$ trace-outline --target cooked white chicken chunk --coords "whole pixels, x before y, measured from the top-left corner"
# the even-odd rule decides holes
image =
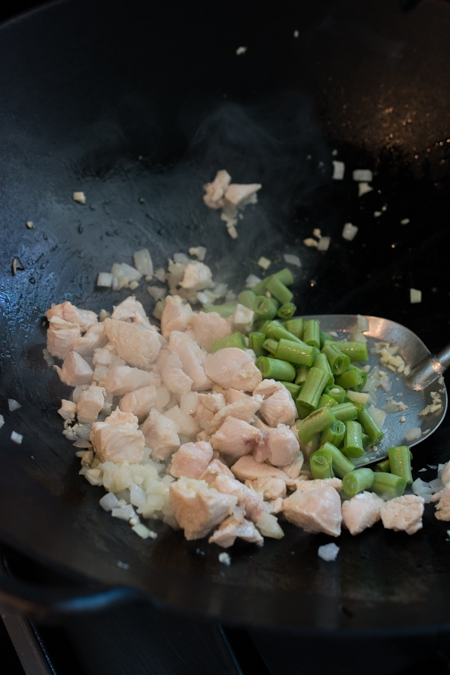
[[[217,432],[211,438],[211,444],[214,449],[232,457],[238,458],[253,451],[261,439],[262,435],[260,431],[246,422],[230,417],[228,417]]]
[[[197,442],[195,443],[185,443],[176,451],[172,457],[172,463],[170,471],[171,475],[178,478],[182,476],[190,478],[198,479],[207,468],[213,457],[213,450],[209,442]]]
[[[255,199],[257,191],[261,190],[262,184],[232,184],[225,190],[225,199],[236,206],[243,206],[249,203],[254,203],[258,200]]]
[[[245,393],[245,392],[233,389],[228,389],[225,393],[226,403],[229,404],[234,403],[239,400],[247,399],[251,399],[251,395]]]
[[[247,307],[238,303],[235,310],[232,321],[233,321],[234,329],[237,331],[246,331],[250,330],[254,319],[254,312]]]
[[[379,496],[374,493],[368,492],[363,492],[356,495],[349,500],[344,501],[341,506],[343,523],[353,536],[359,534],[364,530],[371,527],[381,519],[380,512],[384,502]]]
[[[173,420],[160,413],[154,408],[145,421],[141,428],[146,440],[146,444],[151,450],[151,457],[155,459],[165,460],[176,450],[180,447],[180,440],[178,436],[176,424]]]
[[[179,406],[175,406],[165,412],[165,415],[174,421],[176,425],[178,433],[190,439],[196,436],[200,432],[200,427],[197,421],[190,415],[184,411],[180,410]]]
[[[270,476],[266,476],[253,480],[246,480],[245,485],[255,490],[258,494],[262,494],[264,500],[273,500],[286,497],[286,484],[284,480],[280,478],[275,478]]]
[[[302,492],[298,490],[289,497],[283,501],[283,511],[284,515],[287,520],[309,532],[314,533],[323,532],[331,536],[338,537],[341,532],[341,502],[338,492],[329,485],[321,489],[319,488],[312,489]]]
[[[181,287],[187,290],[198,291],[210,288],[214,285],[212,281],[212,274],[210,268],[202,262],[194,261],[188,264],[187,264],[184,270],[184,274],[183,279],[180,284]]]
[[[70,386],[74,387],[78,385],[89,384],[92,382],[93,376],[93,371],[88,362],[76,352],[72,351],[66,357],[61,368],[55,365],[54,368],[57,371],[62,382]]]
[[[303,466],[304,460],[303,453],[299,450],[298,454],[291,463],[284,466],[280,467],[286,474],[290,479],[297,479],[300,475],[301,470]]]
[[[221,473],[217,475],[211,486],[220,492],[234,495],[238,499],[238,503],[242,506],[245,515],[255,522],[257,522],[263,513],[267,512],[265,503],[257,493],[252,489],[243,484],[237,480]]]
[[[142,369],[147,370],[157,357],[161,348],[160,340],[156,329],[150,325],[146,326],[142,324],[131,324],[121,321],[110,319],[105,319],[104,323],[105,327],[105,331],[109,339],[114,346],[119,356],[125,360],[130,366]]]
[[[152,373],[136,368],[132,368],[128,366],[115,366],[109,370],[106,378],[102,384],[107,392],[120,396],[124,395],[137,389],[151,385],[152,381]]]
[[[288,486],[294,486],[294,481],[288,478],[284,471],[264,463],[258,463],[251,454],[242,457],[232,465],[231,470],[234,475],[241,481],[270,477],[279,478],[285,481]]]
[[[184,532],[186,539],[190,540],[199,539],[205,536],[226,517],[231,514],[237,502],[237,498],[232,495],[220,493],[216,490],[207,486],[203,481],[182,478],[170,485],[169,489],[170,503],[177,521]]]
[[[231,177],[226,170],[221,170],[217,172],[214,181],[203,186],[206,193],[203,197],[204,202],[209,208],[216,209],[222,208],[225,204],[224,199],[225,192],[230,184]]]
[[[249,423],[251,422],[255,414],[259,409],[263,401],[262,397],[255,396],[240,399],[225,406],[219,411],[215,415],[211,422],[211,430],[214,431],[218,429],[225,419],[227,417],[232,417],[235,419],[239,419]]]
[[[149,385],[130,392],[124,395],[119,402],[119,406],[122,411],[132,413],[141,421],[146,417],[147,417],[153,407],[156,407],[157,401],[157,391],[155,385]]]
[[[141,303],[136,300],[135,296],[130,296],[117,306],[115,306],[111,318],[114,320],[127,321],[142,320],[148,323],[148,319],[145,311]]]
[[[204,366],[206,374],[210,379],[226,389],[231,388],[244,391],[253,391],[260,382],[262,378],[261,373],[254,363],[253,359],[243,350],[236,348],[227,348],[219,350],[213,354],[207,356],[204,361]]]
[[[288,426],[284,424],[278,424],[276,429],[271,428],[269,432],[263,434],[261,439],[253,454],[256,460],[260,462],[268,461],[273,465],[281,467],[289,464],[298,457],[299,449],[299,443],[295,436]]]
[[[298,491],[303,492],[314,489],[322,489],[328,487],[332,487],[339,493],[342,489],[342,480],[336,477],[332,478],[311,480],[298,480],[294,481],[296,487]]]
[[[205,480],[209,484],[213,483],[217,476],[217,475],[222,474],[227,475],[232,478],[234,477],[230,469],[222,462],[218,459],[213,459],[199,477],[201,480]]]
[[[293,425],[297,416],[297,410],[291,394],[283,385],[274,392],[274,393],[264,400],[260,411],[263,418],[269,426],[274,427],[279,424],[284,424],[289,426]]]
[[[275,380],[271,379],[263,379],[257,386],[254,390],[254,395],[262,395],[265,400],[281,388],[284,386],[281,383]]]
[[[167,350],[162,350],[157,359],[157,364],[160,370],[162,380],[169,391],[175,394],[181,395],[191,390],[193,381],[182,369],[182,363],[179,355],[175,352],[171,352]]]
[[[92,356],[95,349],[104,347],[108,341],[104,328],[104,323],[94,323],[83,336],[78,338],[73,345],[73,350],[80,354],[82,356]]]
[[[183,299],[179,295],[172,296],[168,295],[166,298],[165,305],[161,319],[161,330],[163,337],[168,338],[173,330],[182,332],[188,329],[190,319],[193,314],[191,307],[188,303],[184,303]]]
[[[104,400],[105,392],[104,388],[94,385],[90,385],[89,388],[81,392],[80,396],[77,403],[77,409],[78,421],[81,423],[91,423],[96,421],[98,416],[104,405]]]
[[[193,380],[192,389],[196,391],[202,391],[211,388],[211,381],[205,372],[204,364],[205,356],[201,349],[193,339],[179,331],[173,330],[170,335],[169,344],[169,350],[178,354],[181,360],[183,371]]]
[[[423,527],[422,518],[424,510],[424,498],[414,495],[404,495],[404,496],[392,499],[384,503],[380,511],[381,518],[383,525],[386,529],[392,529],[395,531],[406,531],[410,536]]]
[[[73,402],[68,400],[62,399],[61,402],[61,408],[57,411],[64,420],[69,420],[74,421],[77,410],[77,404]]]
[[[254,524],[246,519],[238,520],[233,516],[229,516],[218,527],[208,540],[209,543],[214,543],[223,548],[228,548],[232,546],[237,538],[243,539],[249,543],[262,544],[263,538],[256,528]]]
[[[125,366],[126,362],[121,358],[120,358],[112,344],[108,343],[105,347],[95,349],[93,356],[93,366],[105,366],[111,368],[117,366]]]
[[[144,436],[142,432],[138,430],[138,419],[133,415],[115,410],[104,422],[95,422],[92,426],[90,437],[91,442],[97,454],[102,462],[111,461],[115,463],[121,463],[127,460],[130,464],[142,462],[145,442]]]
[[[97,315],[93,311],[79,309],[69,301],[64,302],[54,306],[45,313],[49,322],[52,317],[57,317],[71,323],[77,323],[80,327],[81,331],[87,331],[89,327],[98,321]]]
[[[450,483],[447,483],[443,489],[431,497],[431,502],[437,502],[435,515],[436,519],[444,521],[450,521]]]
[[[49,328],[47,332],[47,348],[51,355],[63,359],[72,351],[74,346],[81,337],[80,324],[68,322],[57,316],[52,316],[49,320]]]
[[[232,324],[221,316],[216,312],[204,313],[206,312],[200,312],[191,316],[190,324],[193,330],[197,343],[203,348],[210,352],[212,343],[217,340],[232,334]]]

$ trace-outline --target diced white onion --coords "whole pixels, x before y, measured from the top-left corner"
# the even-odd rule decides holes
[[[362,332],[370,330],[369,329],[369,322],[368,318],[358,314],[357,317],[357,324],[359,328]]]
[[[157,301],[163,298],[167,295],[167,289],[158,287],[156,286],[148,286],[147,290],[148,292],[155,301]]]
[[[112,511],[112,516],[116,518],[128,521],[134,516],[136,515],[132,505],[128,504],[129,505],[113,508]]]
[[[99,503],[102,508],[106,511],[109,512],[113,510],[113,508],[116,508],[118,504],[118,500],[116,496],[112,493],[107,493],[100,499]]]
[[[199,261],[203,262],[205,258],[207,250],[206,248],[202,246],[197,246],[199,247],[191,247],[189,250],[189,254],[192,256],[196,256]]]
[[[20,403],[13,399],[8,399],[8,407],[10,411],[11,412],[12,412],[22,407]]]
[[[149,530],[146,526],[141,523],[138,523],[132,527],[132,530],[139,536],[143,539],[147,539],[149,538],[154,539],[158,536],[157,535],[154,531]]]
[[[380,429],[382,428],[386,415],[386,413],[378,408],[374,406],[370,405],[368,408],[368,412],[375,422]]]
[[[5,422],[4,419],[3,415],[0,414],[0,429],[1,429]]]
[[[153,276],[153,263],[148,249],[137,250],[133,255],[134,265],[137,270],[144,276]]]
[[[289,264],[300,267],[302,266],[301,263],[300,259],[298,256],[291,254],[284,254],[284,259],[287,264]]]
[[[356,235],[358,231],[358,227],[357,227],[350,223],[346,223],[344,226],[342,233],[342,237],[348,241],[352,241]]]
[[[337,557],[338,553],[340,549],[335,543],[331,543],[329,544],[323,545],[318,548],[318,556],[322,559],[326,561],[335,561]]]
[[[410,303],[413,304],[420,303],[422,300],[422,294],[421,290],[410,288]]]
[[[13,442],[19,445],[21,444],[24,436],[14,431],[12,431],[10,438]]]
[[[335,180],[342,180],[344,176],[345,170],[345,165],[342,161],[333,160],[333,173],[332,178]]]
[[[331,237],[329,236],[324,236],[326,237],[321,237],[318,243],[317,247],[319,251],[327,251],[329,247],[331,239]]]
[[[141,508],[145,507],[146,499],[146,492],[140,487],[134,483],[132,483],[130,489],[130,500],[131,504],[137,507]]]
[[[360,197],[367,193],[374,190],[373,189],[367,182],[360,182],[358,186],[358,196]]]
[[[318,247],[318,242],[316,239],[312,238],[307,238],[303,240],[303,242],[304,244],[309,247]]]
[[[259,259],[257,264],[265,270],[267,270],[271,263],[271,261],[263,256],[262,255]]]
[[[265,512],[260,517],[257,521],[256,524],[262,535],[266,536],[271,538],[280,539],[284,537],[284,533],[280,526],[276,517],[272,514]]]
[[[86,198],[84,192],[79,191],[75,191],[72,196],[73,200],[81,204],[85,204],[86,202]]]
[[[420,428],[416,426],[417,427],[413,427],[405,433],[405,439],[409,442],[415,441],[416,440],[421,437],[422,433]]]
[[[225,552],[223,552],[219,554],[218,558],[221,563],[227,565],[225,566],[230,566],[231,562],[231,560],[229,554]]]
[[[97,284],[95,284],[99,287],[111,287],[113,282],[113,275],[110,273],[104,272],[100,272],[98,275],[97,280]]]
[[[352,391],[353,390],[347,390],[346,394],[349,399],[354,402],[358,403],[363,404],[367,403],[369,399],[369,395],[368,393]]]
[[[373,174],[371,170],[366,170],[358,169],[353,171],[353,180],[356,181],[360,181],[368,183],[372,182],[373,178]]]

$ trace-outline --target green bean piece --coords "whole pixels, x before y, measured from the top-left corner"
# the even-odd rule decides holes
[[[351,369],[353,370],[348,370],[336,378],[336,383],[340,386],[345,389],[352,389],[358,391],[363,385],[363,379],[357,369]]]
[[[386,459],[379,462],[375,465],[375,469],[373,469],[377,472],[390,473],[390,462],[389,458],[386,458]]]
[[[298,402],[298,396],[295,401],[297,412],[299,419],[303,420],[304,419],[311,413],[310,408],[302,405]]]
[[[336,339],[335,338],[320,329],[320,348],[322,349],[326,342],[332,342]]]
[[[290,286],[294,283],[294,279],[292,273],[289,268],[283,268],[283,269],[273,274],[272,276],[274,276],[286,286]]]
[[[285,328],[288,332],[293,334],[297,339],[302,339],[303,333],[303,319],[299,317],[295,317],[287,321],[284,325]]]
[[[314,479],[322,479],[333,478],[334,474],[332,466],[332,454],[326,450],[319,450],[312,454],[310,458],[310,465],[312,477]]]
[[[361,424],[365,432],[369,437],[371,444],[376,445],[384,438],[384,434],[373,419],[367,409],[364,407],[358,408],[356,405],[357,411],[357,419]]]
[[[284,339],[295,342],[299,344],[304,345],[303,341],[296,337],[288,331],[286,329],[278,320],[274,320],[269,322],[263,329],[265,333],[268,338],[277,339],[277,340]]]
[[[253,290],[245,290],[238,294],[238,302],[248,308],[253,310],[254,303],[257,296]]]
[[[279,278],[274,275],[266,282],[266,291],[269,291],[281,304],[290,303],[293,297],[293,294]]]
[[[276,315],[278,307],[278,303],[273,297],[269,298],[265,296],[256,296],[253,308],[253,310],[258,317],[266,319],[273,319]]]
[[[295,380],[295,384],[303,385],[305,382],[310,369],[306,366],[301,366],[301,365],[297,368],[297,372]]]
[[[312,366],[316,352],[315,348],[302,343],[284,339],[279,339],[277,350],[275,354],[277,358],[288,361],[297,365]]]
[[[318,349],[320,348],[320,333],[319,322],[314,319],[304,321],[303,329],[303,340],[305,343]]]
[[[341,353],[341,351],[335,347],[335,343],[328,342],[322,349],[322,353],[326,355],[334,375],[338,376],[347,370],[350,363],[350,358],[346,355]]]
[[[227,318],[233,315],[236,309],[237,303],[233,304],[213,305],[203,305],[203,311],[207,313],[211,312],[215,312],[219,314],[223,318]]]
[[[255,294],[256,296],[263,295],[265,294],[267,281],[271,278],[272,275],[271,275],[263,279],[251,289]]]
[[[342,451],[348,458],[358,458],[364,455],[364,452],[362,440],[362,428],[359,422],[352,420],[345,420],[346,432]]]
[[[275,340],[270,339],[266,339],[263,344],[263,348],[267,351],[274,355],[275,355],[278,346],[278,342]]]
[[[338,404],[340,404],[344,402],[344,398],[346,393],[344,389],[341,387],[335,384],[331,385],[328,385],[325,389],[325,393],[326,393],[334,398]]]
[[[288,362],[267,357],[260,357],[256,360],[255,364],[262,373],[263,378],[268,378],[290,382],[294,380],[296,373],[294,366]]]
[[[338,348],[340,352],[348,356],[351,361],[368,361],[368,353],[367,342],[338,342],[336,341],[331,343]]]
[[[362,384],[357,388],[354,390],[359,392],[363,390],[365,385],[367,381],[367,374],[363,369],[358,367],[351,363],[348,368],[348,370],[357,370],[359,373],[362,379]]]
[[[356,469],[346,474],[343,479],[343,489],[348,496],[352,497],[359,493],[363,492],[372,488],[374,481],[374,472],[369,468],[359,468],[361,469]]]
[[[357,410],[354,404],[350,402],[344,402],[333,407],[333,413],[337,419],[341,421],[354,420],[357,418]]]
[[[322,433],[320,441],[321,446],[328,442],[339,448],[342,443],[344,439],[346,428],[344,422],[338,420],[334,423]]]
[[[329,377],[328,381],[327,386],[330,386],[334,384],[334,377],[329,363],[327,358],[325,354],[320,352],[316,353],[313,364],[313,366],[318,368],[322,370],[327,373],[328,373]]]
[[[341,478],[355,469],[355,465],[335,446],[327,441],[320,449],[330,452],[332,456],[332,467],[335,474],[336,475]]]
[[[293,383],[294,382],[281,381],[280,383],[284,385],[288,390],[291,394],[295,400],[300,392],[301,388],[301,386]]]
[[[402,477],[389,473],[380,472],[374,471],[374,480],[372,490],[374,492],[385,500],[387,500],[402,496],[406,486],[406,482]]]
[[[214,353],[221,349],[233,347],[245,350],[247,348],[244,335],[240,331],[235,333],[219,339],[212,342],[211,349],[211,353]]]
[[[325,407],[325,406],[330,407],[336,406],[337,404],[336,400],[332,397],[325,393],[323,393],[319,399],[318,408]]]
[[[305,443],[309,442],[313,436],[323,431],[330,426],[336,421],[334,416],[330,408],[326,407],[314,411],[308,415],[308,416],[297,423],[297,429],[300,440]]]
[[[249,348],[252,349],[257,357],[261,356],[265,356],[266,352],[267,351],[263,348],[263,344],[267,338],[263,332],[253,332],[249,334]]]
[[[295,313],[296,309],[296,307],[293,303],[289,302],[284,304],[279,308],[277,312],[277,316],[281,319],[287,320],[291,318]]]
[[[411,472],[411,463],[408,446],[397,446],[388,449],[388,455],[392,474],[399,476],[405,480],[407,484],[412,484],[413,480]]]
[[[313,410],[317,409],[319,400],[328,380],[328,375],[321,370],[313,367],[311,367],[298,398],[298,403]]]
[[[265,319],[259,319],[254,322],[253,326],[255,331],[258,332],[262,332],[265,334],[264,330],[266,327],[270,322],[269,320]]]
[[[368,449],[367,448],[370,444],[370,440],[368,436],[368,435],[363,432],[362,435],[362,442],[364,450]]]

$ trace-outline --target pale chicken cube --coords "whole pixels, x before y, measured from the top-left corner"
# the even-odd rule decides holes
[[[172,463],[170,471],[171,475],[178,478],[183,476],[189,478],[199,479],[202,474],[207,468],[213,457],[213,450],[209,442],[198,442],[194,443],[185,443],[176,451],[172,457]]]
[[[269,426],[274,427],[281,423],[289,426],[293,425],[297,416],[297,410],[291,394],[283,385],[271,395],[265,399],[261,407],[260,413]]]
[[[300,446],[298,441],[293,433],[287,425],[283,424],[278,424],[276,429],[271,428],[269,432],[263,434],[260,442],[253,452],[256,461],[261,462],[268,461],[275,466],[282,467],[289,464],[297,458]]]
[[[175,422],[177,429],[177,433],[182,435],[190,439],[196,436],[200,432],[200,427],[197,421],[190,415],[179,408],[179,406],[175,406],[165,412],[165,415]]]
[[[213,354],[207,356],[204,361],[204,366],[206,374],[212,381],[220,385],[226,389],[230,388],[239,390],[252,392],[262,380],[261,373],[250,356],[243,350],[236,348],[224,348]]]
[[[260,496],[252,489],[235,479],[223,474],[218,474],[215,480],[210,486],[222,493],[235,495],[238,500],[238,504],[243,507],[245,516],[249,517],[252,521],[257,522],[262,515],[268,511],[266,505]]]
[[[209,484],[213,483],[218,475],[221,474],[227,475],[232,478],[234,477],[230,469],[222,462],[218,459],[213,459],[202,473],[199,478],[205,481]]]
[[[227,417],[221,427],[211,438],[212,448],[232,457],[237,458],[252,452],[261,440],[262,434],[259,430],[247,423],[241,420]]]
[[[177,331],[184,332],[188,328],[190,320],[193,314],[191,307],[188,303],[184,303],[183,299],[179,296],[175,295],[176,296],[167,295],[165,302],[165,306],[161,318],[161,331],[164,338],[169,338],[172,331]]]
[[[245,485],[255,490],[258,494],[262,494],[263,499],[271,501],[280,498],[286,498],[286,484],[284,480],[280,478],[276,478],[269,476],[261,477],[254,480],[246,480]]]
[[[63,359],[73,350],[73,347],[81,337],[81,333],[79,324],[66,321],[57,316],[54,316],[49,319],[49,328],[47,332],[47,348],[51,355]]]
[[[436,519],[444,521],[450,521],[450,483],[447,483],[443,489],[431,497],[431,502],[437,502],[435,515]]]
[[[93,370],[86,360],[76,352],[72,351],[66,357],[61,368],[55,365],[54,368],[57,372],[62,382],[70,386],[74,387],[78,385],[91,384],[93,377]]]
[[[255,480],[259,478],[271,477],[283,479],[288,486],[295,486],[294,481],[288,478],[284,471],[264,463],[258,463],[251,454],[242,457],[232,465],[231,470],[234,475],[240,480]]]
[[[308,532],[315,533],[322,532],[331,536],[338,537],[341,532],[341,524],[342,520],[341,509],[341,501],[338,492],[333,488],[329,486],[312,489],[302,492],[298,490],[283,501],[283,514],[288,521],[303,529]]]
[[[209,267],[203,263],[198,261],[193,261],[185,266],[183,279],[179,285],[186,290],[199,291],[210,288],[214,285],[212,281],[212,273]]]
[[[303,454],[300,449],[298,454],[291,463],[281,467],[281,468],[289,478],[294,480],[298,478],[300,474],[304,462],[304,458]],[[296,437],[298,441],[298,436],[296,436]]]
[[[214,181],[203,186],[206,193],[203,197],[204,202],[209,208],[216,209],[222,208],[225,204],[224,198],[225,192],[229,185],[231,180],[231,177],[226,170],[221,170],[217,172]]]
[[[61,408],[57,411],[63,419],[73,421],[75,417],[77,410],[77,404],[73,402],[68,400],[62,399],[61,402]]]
[[[274,394],[275,392],[284,387],[281,383],[275,380],[271,379],[263,379],[258,385],[255,389],[253,393],[258,395],[262,395],[265,400]]]
[[[180,331],[173,330],[170,335],[169,342],[169,350],[177,353],[181,360],[183,371],[193,380],[192,389],[195,391],[202,391],[211,388],[211,381],[207,375],[204,367],[205,355],[195,341]]]
[[[122,396],[137,389],[152,385],[152,377],[153,373],[127,366],[115,366],[109,370],[106,378],[102,383],[107,392],[117,396]]]
[[[89,388],[81,392],[80,396],[77,403],[77,409],[78,421],[83,424],[87,423],[87,424],[95,422],[104,405],[105,395],[105,388],[94,385],[90,385]]]
[[[106,334],[116,350],[119,356],[125,360],[128,365],[145,370],[149,370],[150,365],[154,362],[158,355],[161,348],[160,340],[156,329],[150,325],[146,326],[142,324],[130,324],[123,321],[119,321],[111,319],[105,319],[104,323]]]
[[[251,399],[251,396],[242,391],[237,390],[233,389],[228,389],[225,393],[226,403],[229,404],[235,403],[236,401],[246,399]]]
[[[423,527],[422,518],[424,510],[424,498],[414,495],[404,495],[404,496],[392,499],[384,503],[380,511],[381,518],[384,528],[396,531],[406,531],[407,534],[412,535]]]
[[[220,493],[216,490],[208,487],[205,482],[182,478],[170,484],[169,491],[169,501],[177,522],[184,531],[186,539],[191,540],[203,538],[217,525],[230,515],[237,503],[237,498],[232,495]]]
[[[73,345],[73,350],[80,354],[82,356],[92,356],[95,349],[104,347],[108,341],[104,328],[104,323],[94,323],[83,336],[79,337]]]
[[[309,490],[322,489],[329,487],[333,488],[339,493],[342,489],[342,480],[339,478],[334,477],[334,478],[321,479],[303,480],[298,480],[294,481],[297,490],[301,492],[305,492]]]
[[[258,396],[253,396],[241,399],[227,405],[218,412],[215,415],[211,422],[211,430],[214,431],[218,429],[227,417],[232,417],[235,419],[239,419],[249,423],[252,421],[255,414],[260,408],[263,401],[262,397]]]
[[[142,462],[145,443],[145,439],[143,434],[138,428],[138,421],[135,416],[125,413],[115,411],[103,422],[94,422],[90,435],[90,439],[96,453],[102,462],[111,461],[115,463],[129,462],[130,464]]]
[[[236,206],[243,206],[248,203],[255,203],[256,199],[252,196],[256,197],[256,193],[261,189],[262,185],[260,184],[232,184],[225,190],[225,199]]]
[[[363,492],[356,495],[349,500],[344,501],[341,506],[343,523],[353,536],[359,534],[364,530],[373,526],[381,517],[380,512],[384,502],[379,496],[374,493],[368,492]]]
[[[180,447],[180,441],[175,422],[171,419],[160,413],[154,408],[145,421],[141,428],[146,440],[146,444],[151,450],[151,458],[156,459],[165,460]]]
[[[183,371],[181,359],[177,353],[166,350],[162,350],[157,359],[157,364],[160,370],[161,377],[164,384],[170,392],[180,395],[191,391],[193,380]]]
[[[119,403],[119,407],[122,411],[132,413],[141,421],[148,416],[152,408],[156,407],[157,401],[157,391],[155,385],[149,385],[125,394],[121,399]]]
[[[249,543],[262,544],[263,538],[253,523],[245,519],[241,520],[237,520],[234,516],[230,516],[223,521],[208,540],[208,543],[214,543],[223,548],[230,548],[235,542],[236,538],[240,538]]]
[[[254,317],[254,312],[247,307],[238,303],[232,319],[235,331],[249,331],[253,323]]]
[[[140,320],[148,323],[148,318],[142,304],[136,300],[135,296],[130,296],[117,306],[115,306],[111,317],[113,320],[130,321]]]
[[[203,348],[210,353],[212,344],[215,341],[232,334],[232,326],[231,322],[223,318],[216,312],[204,313],[206,312],[200,312],[191,316],[190,323],[193,330],[197,343]]]
[[[93,311],[79,309],[69,301],[64,302],[54,306],[45,313],[49,322],[52,317],[57,317],[71,323],[75,323],[79,325],[82,332],[87,331],[90,326],[98,322],[98,316]]]
[[[202,405],[204,409],[208,410],[214,415],[224,408],[226,404],[225,398],[223,394],[219,392],[213,392],[209,393],[199,393],[198,398],[199,405]]]
[[[112,344],[108,343],[104,348],[99,348],[94,350],[93,359],[93,366],[105,366],[111,368],[117,366],[125,366],[126,362],[120,358]]]

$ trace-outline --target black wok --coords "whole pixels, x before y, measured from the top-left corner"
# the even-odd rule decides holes
[[[0,540],[46,565],[82,581],[83,592],[49,592],[15,585],[4,576],[1,580],[3,604],[30,612],[46,606],[61,611],[83,610],[139,597],[164,606],[229,621],[317,630],[406,630],[446,624],[450,613],[450,544],[446,541],[448,524],[437,521],[428,506],[422,531],[411,537],[376,527],[353,539],[347,532],[339,538],[340,552],[335,564],[318,560],[317,547],[329,540],[288,526],[283,541],[267,541],[262,549],[236,546],[229,569],[218,563],[218,548],[190,541],[158,524],[156,542],[145,542],[97,507],[101,492],[81,479],[72,446],[61,435],[62,423],[56,413],[59,400],[67,391],[42,358],[46,332],[41,320],[50,303],[67,299],[91,309],[111,308],[128,294],[95,290],[96,272],[109,270],[113,262],[131,262],[132,251],[148,246],[158,267],[172,254],[194,245],[206,245],[213,273],[238,289],[262,254],[281,266],[283,251],[299,254],[303,262],[295,288],[301,313],[361,313],[384,316],[409,326],[433,352],[448,341],[450,297],[447,249],[450,196],[450,5],[436,0],[425,0],[409,14],[399,13],[390,1],[240,3],[232,0],[224,10],[209,2],[117,3],[77,1],[57,3],[2,26],[0,33],[1,312],[2,365],[0,406],[7,422],[0,432]],[[225,167],[236,181],[263,183],[259,205],[245,215],[237,242],[229,238],[217,215],[202,205],[202,185]],[[450,459],[449,421],[415,450],[414,471]],[[373,192],[359,199],[351,170],[371,167],[376,173]],[[325,256],[302,245],[315,226],[333,238]],[[347,166],[344,182],[331,181],[332,150]],[[342,225],[349,220],[360,227],[352,243],[341,239]],[[411,286],[424,292],[420,306],[408,303]],[[87,194],[85,207],[71,201],[74,189]],[[5,399],[17,399],[23,408],[9,414]],[[24,435],[20,447],[8,440],[12,429]],[[17,256],[24,268],[12,276],[11,263]],[[137,293],[150,310],[152,303],[144,290]],[[249,48],[241,57],[234,52],[241,45]],[[431,480],[435,470],[418,474]],[[372,216],[386,204],[382,217]]]

